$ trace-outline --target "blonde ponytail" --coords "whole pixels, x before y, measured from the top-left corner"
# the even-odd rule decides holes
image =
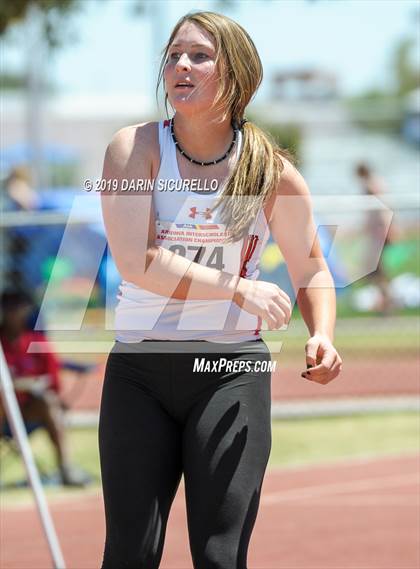
[[[274,140],[254,123],[247,121],[242,128],[243,138],[242,150],[238,161],[222,193],[214,206],[222,205],[221,215],[223,221],[227,224],[231,235],[229,241],[235,241],[242,238],[248,231],[250,225],[267,202],[279,183],[284,166],[282,158],[286,158],[293,163],[294,158],[289,151],[279,148]]]

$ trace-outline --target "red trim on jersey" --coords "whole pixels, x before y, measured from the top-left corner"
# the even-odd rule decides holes
[[[170,124],[170,120],[167,119],[163,121],[163,127],[165,128],[169,126]]]
[[[246,274],[246,267],[248,260],[251,247],[252,243],[252,239],[253,235],[249,236],[248,237],[246,244],[246,251],[244,256],[243,259],[240,272],[240,277],[244,278]]]
[[[240,275],[242,278],[246,278],[247,266],[253,255],[256,249],[257,244],[259,240],[259,236],[254,234],[248,236],[248,240],[244,244],[241,254],[241,258],[243,257],[242,268],[241,266]],[[257,327],[254,331],[254,335],[258,336],[262,326],[262,319],[259,315],[257,318]],[[244,258],[243,254],[246,247],[246,252]]]
[[[255,329],[254,334],[254,335],[258,335],[261,329],[262,323],[262,319],[259,315],[258,317],[257,328]]]
[[[243,265],[243,261],[245,258],[245,252],[248,246],[249,238],[249,236],[247,236],[247,239],[244,239],[241,251],[240,260],[240,264],[241,270],[240,268],[239,274],[241,274]]]
[[[248,262],[251,260],[256,248],[257,244],[259,240],[259,236],[257,235],[253,235],[254,239],[252,247],[248,260]]]
[[[242,265],[241,269],[240,274],[241,277],[246,278],[247,266],[247,265],[251,259],[255,251],[259,239],[258,235],[250,235],[248,238],[248,245],[247,249]]]

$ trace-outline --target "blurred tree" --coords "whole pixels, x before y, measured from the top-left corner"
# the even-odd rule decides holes
[[[21,74],[9,72],[5,72],[1,71],[0,74],[0,91],[20,91],[27,88],[28,84],[28,78],[26,74]],[[52,81],[46,80],[43,84],[44,88],[44,92],[52,93],[56,88],[56,87]]]
[[[50,46],[53,47],[60,45],[62,41],[62,19],[82,6],[84,0],[11,0],[0,3],[0,36],[4,35],[7,30],[14,24],[24,20],[31,5],[38,7],[44,16],[44,28],[45,36]],[[135,14],[144,14],[150,6],[155,0],[136,0],[127,3]],[[242,0],[214,0],[215,8],[233,8]],[[307,0],[308,4],[318,2],[321,0]],[[258,0],[265,2],[270,2],[274,0]]]
[[[396,84],[396,94],[399,96],[403,96],[414,89],[420,86],[420,75],[418,66],[416,66],[412,59],[412,55],[415,49],[419,49],[418,41],[413,37],[407,37],[401,39],[397,45],[394,52],[393,64]]]
[[[10,90],[21,89],[25,88],[26,84],[26,79],[24,76],[10,73],[0,73],[0,86],[1,90]]]
[[[62,22],[64,18],[81,7],[83,1],[79,0],[12,0],[0,3],[0,36],[4,36],[7,30],[13,25],[24,21],[31,6],[37,7],[43,16],[43,30],[48,43],[50,47],[58,47],[62,42]]]
[[[420,21],[420,7],[410,13],[409,23],[410,27],[391,48],[391,52],[388,69],[392,84],[385,87],[381,85],[374,85],[359,94],[344,98],[354,121],[361,126],[372,129],[397,135],[401,133],[406,113],[405,107],[406,95],[420,86],[420,37],[418,33],[418,25]]]

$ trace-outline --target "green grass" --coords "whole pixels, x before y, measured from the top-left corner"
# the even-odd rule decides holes
[[[272,429],[273,443],[269,466],[274,467],[289,465],[309,464],[369,454],[376,455],[420,451],[420,415],[414,412],[370,414],[356,416],[282,420],[273,422]]]
[[[342,353],[357,353],[358,360],[375,357],[398,358],[417,357],[420,344],[420,326],[417,314],[412,316],[400,316],[383,318],[366,315],[360,317],[344,319],[337,318],[334,346]],[[288,330],[282,331],[263,331],[262,336],[267,343],[282,341],[281,362],[302,357],[305,344],[309,337],[309,333],[299,312],[295,308]],[[113,344],[113,338],[110,333],[97,329],[93,331],[88,329],[82,330],[72,335],[73,340],[77,340],[81,346],[90,341],[108,341],[110,350]],[[87,353],[81,352],[66,355],[67,359],[84,362],[94,362],[99,363],[105,361],[108,353]],[[69,336],[60,331],[52,334],[53,338],[58,341],[68,340]]]
[[[335,332],[334,345],[341,355],[346,356],[357,355],[357,360],[376,358],[387,359],[417,358],[420,345],[420,339],[418,318],[403,318],[399,317],[384,320],[372,318],[368,319],[350,319],[346,321],[338,320]],[[289,326],[289,330],[283,331],[277,331],[263,332],[263,338],[267,343],[279,341],[283,342],[280,353],[272,354],[273,359],[278,359],[282,365],[288,362],[304,357],[304,346],[309,337],[309,333],[299,314],[295,315]]]
[[[379,350],[392,348],[393,352],[400,351],[396,354],[401,356],[401,350],[417,352],[419,345],[419,336],[417,332],[409,330],[405,332],[397,329],[380,332],[374,332],[368,328],[355,335],[335,333],[335,337],[334,344],[337,349],[343,349],[364,350],[371,353],[372,349],[377,349]],[[274,334],[271,332],[269,336],[262,336],[269,341],[282,341],[285,349],[292,350],[301,349],[309,338],[309,333],[298,335],[284,334],[280,333]]]
[[[336,417],[305,419],[275,420],[272,426],[272,449],[268,468],[321,463],[325,461],[335,460],[366,455],[384,455],[405,452],[415,452],[420,450],[420,416],[415,412],[358,415],[346,417]],[[100,490],[100,471],[96,429],[73,429],[68,432],[73,462],[88,471],[94,478],[93,490]],[[44,433],[40,432],[31,437],[32,448],[42,464],[51,470],[55,469],[53,454],[48,440]],[[0,478],[3,484],[24,478],[24,472],[20,459],[9,456],[1,464]],[[7,489],[2,491],[2,505],[30,500],[29,489]],[[78,490],[65,490],[59,487],[46,487],[47,496],[59,496],[83,492]]]
[[[380,312],[372,310],[368,311],[358,311],[349,304],[349,292],[346,296],[337,298],[337,319],[357,318],[366,319],[373,317],[377,317],[382,318],[382,314]],[[418,317],[418,307],[401,307],[396,310],[397,317]]]
[[[99,453],[97,439],[97,430],[93,428],[74,428],[67,431],[72,463],[82,468],[92,476],[94,483],[89,487],[99,489],[100,485]],[[45,472],[52,473],[56,471],[57,467],[55,462],[53,448],[45,431],[40,429],[30,437],[33,452],[37,461]],[[25,471],[20,458],[9,452],[3,456],[0,465],[0,477],[1,483],[7,486],[14,482],[23,480],[25,476]],[[2,489],[2,505],[12,502],[26,501],[31,495],[27,488],[8,488]],[[51,496],[77,493],[82,490],[50,486],[45,486],[46,493]]]
[[[396,243],[384,249],[382,253],[382,257],[384,268],[389,279],[391,279],[403,273],[411,273],[420,277],[420,240],[417,234],[407,235]],[[338,246],[341,258],[356,267],[361,255],[366,243],[364,236],[360,233],[352,238],[340,242]],[[350,285],[354,288],[358,288],[367,284],[366,279],[363,277]]]

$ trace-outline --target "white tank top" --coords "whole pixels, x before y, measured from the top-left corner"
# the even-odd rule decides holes
[[[248,236],[234,243],[224,244],[225,226],[221,223],[219,208],[211,212],[217,196],[223,191],[224,184],[220,184],[216,192],[200,194],[193,190],[176,190],[175,184],[182,183],[177,161],[175,144],[172,139],[168,119],[158,122],[160,153],[160,167],[154,184],[153,201],[156,218],[156,244],[201,264],[249,279],[258,279],[260,257],[269,237],[269,230],[263,209],[250,225]],[[146,339],[159,340],[205,340],[212,342],[232,343],[260,339],[261,318],[240,309],[233,300],[182,300],[165,297],[141,288],[130,282],[122,279],[117,296],[118,302],[115,312],[116,341],[131,343]],[[242,145],[242,134],[239,130],[234,160],[239,158]],[[162,191],[170,179],[173,191]]]

